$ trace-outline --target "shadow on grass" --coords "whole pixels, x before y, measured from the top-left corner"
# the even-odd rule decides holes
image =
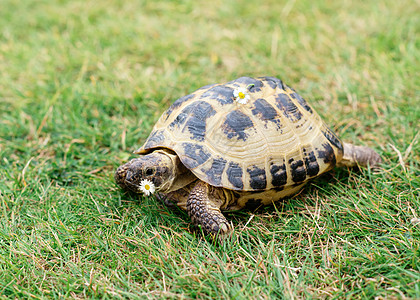
[[[254,209],[246,209],[224,213],[232,223],[236,231],[242,232],[250,229],[249,221],[256,216],[261,219],[272,218],[285,219],[282,223],[305,211],[307,206],[315,206],[314,194],[320,199],[327,199],[338,189],[351,185],[352,172],[360,173],[356,168],[348,170],[335,168],[334,170],[319,177],[311,181],[297,194],[283,199],[271,205],[261,206]],[[142,195],[131,192],[116,189],[114,199],[118,199],[114,203],[117,209],[127,209],[134,212],[133,218],[145,218],[149,220],[149,225],[158,230],[166,229],[181,234],[186,231],[199,237],[204,236],[200,228],[193,225],[187,212],[175,205],[171,206],[167,206],[162,199],[154,196],[150,197],[143,197]],[[276,229],[271,226],[274,226],[277,222],[269,222],[271,231]],[[214,242],[213,238],[205,237],[207,241]]]

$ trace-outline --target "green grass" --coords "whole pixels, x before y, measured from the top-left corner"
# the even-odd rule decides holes
[[[420,56],[420,7],[418,1],[138,1],[92,1],[2,0],[0,12],[0,293],[4,298],[235,298],[326,298],[379,299],[420,298],[420,224],[420,178],[419,161],[420,79],[418,75]],[[131,152],[142,144],[159,116],[172,101],[206,84],[231,80],[244,75],[272,75],[280,77],[309,101],[343,139],[375,148],[384,159],[383,168],[378,172],[337,169],[309,185],[298,195],[275,206],[229,214],[237,230],[232,240],[215,245],[195,232],[185,212],[170,209],[152,198],[133,197],[120,191],[112,181],[115,168],[132,157]]]

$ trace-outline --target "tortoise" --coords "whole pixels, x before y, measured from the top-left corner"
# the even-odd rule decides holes
[[[377,166],[381,161],[380,156],[370,148],[342,142],[313,109],[297,92],[275,77],[242,77],[226,83],[204,86],[191,94],[177,99],[161,116],[143,146],[134,152],[138,157],[121,166],[116,170],[115,177],[117,184],[126,190],[138,193],[142,190],[148,194],[155,189],[159,196],[169,205],[176,205],[187,211],[193,223],[201,227],[205,234],[225,236],[232,232],[233,226],[225,217],[222,212],[267,205],[296,193],[310,180],[330,170],[335,166]]]

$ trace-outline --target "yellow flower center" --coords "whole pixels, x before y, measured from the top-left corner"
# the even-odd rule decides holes
[[[147,190],[150,190],[150,185],[147,184],[143,187]]]
[[[238,94],[239,98],[244,99],[245,98],[245,94],[243,92],[239,92]]]

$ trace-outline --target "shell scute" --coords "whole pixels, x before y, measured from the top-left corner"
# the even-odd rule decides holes
[[[250,92],[254,93],[256,92],[260,92],[262,87],[264,86],[263,82],[259,79],[257,78],[245,77],[241,77],[237,79],[227,83],[227,85],[230,84],[234,86],[235,87],[242,87],[247,88]]]
[[[304,181],[306,178],[306,170],[303,161],[301,160],[294,161],[292,158],[291,161],[289,160],[292,178],[292,179],[295,183],[299,183]]]
[[[241,190],[244,188],[243,179],[242,180],[243,171],[241,166],[237,163],[233,162],[229,162],[228,168],[227,168],[226,172],[228,181],[233,185],[236,189]]]
[[[314,151],[313,152],[310,146],[308,146],[302,149],[304,154],[304,159],[306,170],[307,175],[312,177],[317,175],[319,172],[319,165],[316,158]]]
[[[257,190],[262,190],[266,189],[267,183],[266,172],[265,168],[260,168],[254,165],[249,168],[247,168],[247,171],[249,175],[250,179],[249,184],[252,189]]]
[[[312,114],[313,112],[312,108],[308,105],[308,104],[298,93],[294,92],[290,94],[290,97],[297,100],[298,103],[307,111]]]
[[[202,172],[206,174],[209,182],[213,182],[215,186],[220,186],[222,183],[222,176],[224,172],[226,165],[227,161],[221,157],[214,157],[211,166],[209,169],[201,169]]]
[[[318,150],[318,157],[322,159],[325,164],[328,164],[335,165],[336,161],[336,157],[333,149],[329,143],[323,143],[322,146],[323,148]]]
[[[245,114],[239,110],[235,110],[227,114],[225,121],[222,125],[222,128],[228,139],[231,139],[235,137],[239,140],[246,141],[249,135],[246,130],[255,126],[250,117]]]
[[[208,161],[211,156],[210,152],[207,150],[205,146],[199,144],[187,142],[183,143],[182,142],[183,155],[180,155],[180,157],[186,167],[190,169],[194,169]]]
[[[165,142],[165,140],[164,131],[160,130],[156,130],[158,131],[153,131],[151,134],[143,147],[147,149],[153,148],[156,147],[160,147],[158,146]],[[137,151],[133,152],[136,153],[137,153]]]
[[[164,119],[166,120],[171,116],[172,112],[179,108],[182,104],[194,98],[196,96],[193,94],[189,94],[178,99],[169,107],[163,115],[162,118],[166,118]]]
[[[272,180],[271,182],[273,187],[281,187],[287,184],[287,181],[288,177],[285,163],[275,163],[273,162],[270,167],[270,172]]]
[[[216,114],[216,112],[210,104],[204,101],[197,101],[187,107],[193,106],[189,113],[188,119],[186,123],[186,127],[191,134],[191,139],[199,141],[204,141],[206,132],[207,119]]]
[[[278,88],[282,90],[285,90],[285,87],[283,83],[280,79],[273,77],[267,76],[265,77],[261,77],[259,78],[263,80],[273,89],[274,89]]]
[[[343,147],[342,143],[336,134],[330,130],[331,129],[326,126],[325,125],[321,131],[325,137],[331,144],[333,146],[338,149],[342,156],[343,152]]]
[[[289,95],[288,94],[280,93],[276,98],[276,103],[278,108],[283,112],[284,116],[294,123],[301,119],[303,115],[302,114],[296,105],[291,100]]]
[[[233,99],[233,93],[234,89],[230,87],[221,85],[217,85],[213,87],[212,87],[202,94],[200,98],[203,99],[213,99],[217,100],[220,104],[224,105],[228,104],[232,104],[234,100]]]
[[[260,98],[254,101],[254,107],[252,110],[252,114],[257,117],[261,120],[266,122],[269,121],[275,123],[278,129],[282,128],[281,127],[281,123],[279,118],[278,117],[278,113],[276,109],[269,103],[264,99]],[[267,125],[264,127],[267,128]]]

